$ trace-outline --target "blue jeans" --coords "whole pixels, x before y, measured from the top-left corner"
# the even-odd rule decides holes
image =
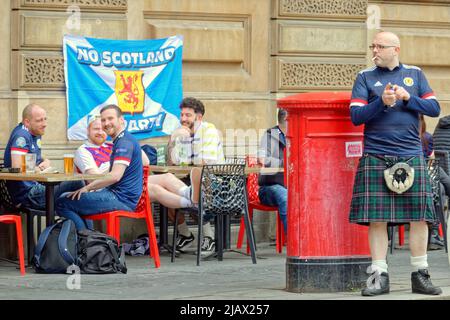
[[[81,196],[80,200],[73,200],[67,197],[67,194],[63,194],[56,200],[56,210],[58,215],[72,220],[75,223],[77,230],[82,230],[88,227],[82,218],[82,216],[92,215],[117,210],[134,211],[134,208],[131,208],[121,202],[113,192],[106,188],[99,191],[84,193]]]
[[[41,184],[37,184],[29,191],[27,195],[26,200],[21,203],[23,207],[35,209],[40,210],[45,210],[46,206],[45,199],[45,186]],[[77,190],[84,186],[84,181],[70,181],[68,182],[63,182],[55,186],[54,191],[55,207],[56,205],[56,201],[60,196],[61,194]],[[93,229],[93,221],[86,221],[89,228]]]
[[[284,186],[276,184],[277,185],[265,186],[259,186],[259,198],[261,203],[268,206],[277,206],[280,216],[280,218],[283,224],[285,234],[287,234],[287,190]]]
[[[21,206],[33,209],[40,210],[45,210],[46,206],[46,200],[45,192],[46,188],[43,184],[38,184],[33,187],[29,191],[25,200],[21,204]],[[69,182],[63,182],[55,186],[54,191],[54,195],[55,203],[56,205],[56,199],[63,193],[78,190],[84,186],[84,181],[71,181]]]

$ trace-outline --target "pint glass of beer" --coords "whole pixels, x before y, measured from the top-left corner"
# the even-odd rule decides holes
[[[72,154],[64,154],[64,173],[67,174],[73,174],[74,172],[74,155]]]
[[[21,171],[22,173],[26,173],[26,156],[27,155],[23,154],[21,156]]]

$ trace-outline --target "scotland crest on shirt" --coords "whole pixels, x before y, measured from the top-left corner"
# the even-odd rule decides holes
[[[181,36],[175,36],[163,39],[143,40],[108,40],[65,35],[64,42],[65,76],[67,100],[68,128],[68,140],[85,140],[88,122],[91,116],[99,113],[102,107],[111,104],[117,104],[123,112],[126,122],[126,130],[139,139],[168,135],[179,126],[179,119],[180,115],[179,104],[182,99],[182,80],[181,73],[183,40]]]

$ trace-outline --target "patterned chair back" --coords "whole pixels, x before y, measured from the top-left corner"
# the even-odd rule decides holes
[[[247,207],[246,180],[245,173],[245,164],[224,164],[220,165],[205,165],[202,170],[200,200],[199,209],[204,214],[227,215],[241,215]]]
[[[435,204],[440,204],[440,186],[439,182],[440,178],[439,171],[439,160],[435,159],[429,159],[428,162],[427,166],[428,174],[430,178],[431,185],[433,196],[433,200]]]

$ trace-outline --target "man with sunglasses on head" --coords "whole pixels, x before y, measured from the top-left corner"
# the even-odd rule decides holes
[[[389,293],[389,277],[386,259],[388,245],[387,224],[410,224],[409,242],[411,253],[410,261],[412,266],[411,280],[413,293],[436,295],[442,294],[442,290],[432,284],[428,270],[427,253],[428,231],[427,223],[433,223],[436,219],[430,182],[427,172],[427,165],[423,156],[419,130],[419,115],[423,114],[432,117],[439,116],[440,106],[421,69],[417,67],[403,64],[399,62],[400,42],[398,36],[390,32],[378,32],[370,46],[375,66],[359,72],[353,87],[350,108],[352,122],[356,125],[364,124],[364,155],[360,160],[358,169],[356,174],[350,211],[350,222],[369,226],[369,241],[372,263],[368,270],[370,276],[367,282],[367,287],[362,290],[362,296],[372,296]]]
[[[75,165],[77,172],[85,174],[104,174],[108,172],[110,167],[110,158],[113,146],[112,142],[106,142],[107,135],[102,126],[100,115],[89,117],[89,120],[87,130],[87,141],[76,150],[74,160]]]

